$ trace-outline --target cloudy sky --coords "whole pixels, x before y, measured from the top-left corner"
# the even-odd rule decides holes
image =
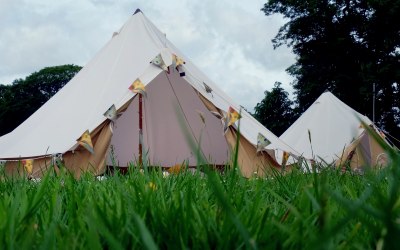
[[[229,0],[85,0],[0,0],[0,84],[8,84],[17,78],[22,78],[44,67],[66,64],[75,64],[84,66],[109,39],[114,31],[118,30],[134,11],[138,8],[190,59],[238,103],[252,111],[254,107],[264,96],[263,91],[271,89],[276,81],[281,81],[285,89],[291,92],[290,83],[292,79],[284,70],[294,62],[294,55],[285,47],[273,50],[271,40],[276,34],[280,26],[285,22],[280,16],[267,17],[260,11],[265,0],[253,0],[247,1]]]

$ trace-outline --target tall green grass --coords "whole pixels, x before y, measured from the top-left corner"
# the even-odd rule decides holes
[[[5,249],[189,249],[348,249],[397,249],[400,230],[400,154],[383,143],[380,138],[376,138],[387,151],[391,161],[389,166],[383,169],[368,168],[363,175],[323,166],[313,166],[317,171],[302,172],[295,169],[286,175],[277,170],[266,177],[242,178],[236,160],[222,173],[211,171],[197,149],[198,161],[205,173],[182,172],[165,178],[160,170],[149,171],[145,162],[143,173],[132,164],[127,175],[114,174],[101,181],[87,173],[78,180],[66,172],[54,177],[50,172],[39,182],[19,178],[13,179],[0,172],[0,246]],[[194,141],[188,141],[191,146],[196,150]]]
[[[183,248],[198,249],[233,249],[238,248],[267,249],[395,249],[398,245],[398,238],[400,234],[400,205],[399,174],[400,158],[396,152],[391,152],[392,164],[385,169],[367,172],[362,176],[326,168],[319,173],[303,173],[295,170],[289,174],[283,175],[277,172],[269,177],[245,179],[233,168],[223,173],[207,171],[205,175],[185,173],[163,177],[161,172],[153,171],[143,174],[133,167],[128,175],[122,176],[117,173],[100,182],[89,174],[78,180],[67,174],[56,176],[47,175],[39,183],[23,179],[11,179],[4,175],[0,185],[0,246],[5,249],[130,249],[179,249]]]

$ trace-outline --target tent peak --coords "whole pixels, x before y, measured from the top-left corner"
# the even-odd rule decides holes
[[[143,12],[138,8],[137,8],[133,15],[134,15],[140,12],[141,13]]]

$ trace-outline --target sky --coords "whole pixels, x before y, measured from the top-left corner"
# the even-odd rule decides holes
[[[293,92],[290,83],[294,79],[286,73],[285,69],[295,62],[295,56],[284,46],[274,50],[271,40],[285,21],[281,16],[265,16],[261,9],[266,0],[251,0],[247,1],[231,0],[93,0],[0,0],[0,84],[10,84],[14,79],[23,78],[45,67],[67,64],[85,65],[110,39],[114,31],[118,30],[138,8],[179,48],[181,52],[195,64],[240,105],[251,111],[264,98],[264,91],[272,89],[276,81],[280,81],[288,92]]]

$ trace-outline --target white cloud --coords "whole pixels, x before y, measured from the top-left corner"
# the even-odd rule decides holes
[[[291,89],[288,82],[293,81],[284,70],[294,62],[294,57],[286,47],[273,51],[271,40],[283,23],[282,17],[267,17],[260,11],[265,1],[231,1],[227,0],[215,1],[210,0],[196,1],[183,0],[179,1],[134,1],[90,0],[82,1],[60,0],[0,0],[0,56],[0,83],[9,83],[16,78],[25,76],[44,67],[70,63],[81,65],[85,65],[109,39],[114,31],[119,29],[122,25],[137,8],[141,8],[147,17],[160,28],[177,47],[237,102],[250,110],[264,97],[263,92],[272,88],[275,81],[281,81],[286,89]]]

